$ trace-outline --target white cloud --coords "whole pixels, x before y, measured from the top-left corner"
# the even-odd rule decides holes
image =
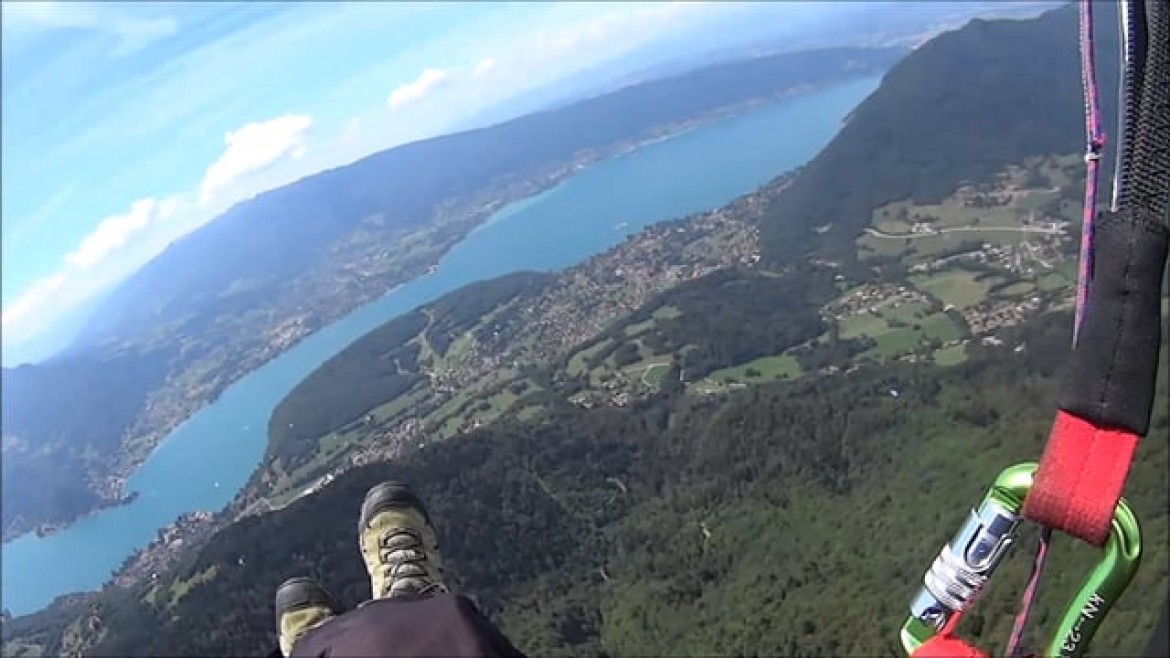
[[[474,69],[474,75],[478,76],[483,75],[493,70],[496,66],[496,59],[488,57],[483,59],[478,62]]]
[[[50,298],[54,297],[67,281],[67,275],[62,272],[40,280],[35,283],[11,304],[4,307],[0,324],[6,333],[22,324]]]
[[[54,275],[39,280],[27,289],[12,303],[4,307],[2,312],[3,346],[3,361],[6,366],[37,360],[57,350],[51,349],[44,351],[45,345],[38,345],[62,329],[61,321],[97,294],[107,289],[117,281],[105,276],[87,277],[74,273],[60,272]],[[59,344],[50,347],[60,348]],[[36,352],[34,357],[29,350]]]
[[[210,219],[215,214],[196,207],[179,197],[159,199],[149,197],[135,201],[125,213],[106,218],[65,257],[65,262],[58,272],[34,282],[13,301],[5,305],[2,312],[5,360],[44,336],[44,332],[57,328],[62,318],[96,295],[109,289],[163,250],[170,242]]]
[[[228,132],[224,138],[226,150],[207,170],[200,186],[200,205],[206,205],[220,191],[245,176],[261,171],[288,157],[297,158],[303,156],[306,150],[306,134],[312,123],[311,116],[290,114],[265,121],[249,123],[235,131]]]
[[[426,68],[416,79],[393,90],[386,101],[390,109],[396,109],[404,105],[418,101],[436,88],[448,82],[450,77],[446,70],[435,68]]]
[[[32,284],[2,311],[5,349],[28,343],[70,309],[119,282],[161,251],[175,239],[197,228],[216,216],[239,197],[232,188],[234,183],[288,159],[295,159],[306,153],[305,134],[312,122],[311,116],[285,115],[268,121],[250,123],[225,135],[226,151],[207,169],[199,191],[201,202],[197,205],[180,195],[165,198],[147,197],[134,201],[126,212],[105,218],[67,255],[59,271]],[[291,182],[286,178],[272,182]]]
[[[304,50],[293,45],[321,41],[342,52],[348,42],[380,43],[388,26],[424,6],[362,3],[273,16],[161,61],[146,72],[101,88],[93,96],[82,96],[61,119],[77,130],[51,134],[36,159],[42,163],[35,176],[56,176],[61,162],[82,162],[92,152],[115,152],[139,138],[154,140],[164,131],[174,149],[146,149],[150,155],[117,172],[128,181],[152,180],[123,198],[143,197],[122,214],[104,219],[61,263],[59,272],[30,286],[3,310],[4,344],[18,343],[62,317],[70,308],[117,283],[182,235],[208,222],[234,201],[405,141],[431,136],[477,110],[609,58],[649,38],[691,5],[608,5],[519,5],[430,41],[336,74],[327,87],[311,86],[297,103],[302,112],[255,123],[224,133],[225,128],[239,125],[238,114],[270,111],[272,117],[289,107],[281,75],[297,69]],[[24,26],[43,30],[52,26],[82,28],[117,37],[117,48],[132,48],[175,31],[170,19],[146,18],[115,6],[98,21],[92,4],[72,15],[59,3],[48,13],[25,12]],[[173,172],[174,155],[223,134],[225,149],[206,170],[187,160],[189,192],[164,202],[157,171]],[[422,72],[386,97],[369,93],[405,72]],[[417,102],[450,83],[452,102],[431,107]],[[18,91],[33,99],[40,79],[30,78]],[[17,3],[4,3],[5,39],[10,35],[9,8]],[[312,150],[306,154],[309,127],[314,127]],[[10,93],[5,81],[6,105],[22,95]],[[522,10],[527,17],[520,30],[515,27]],[[198,27],[184,18],[188,35]],[[385,107],[410,109],[388,114]]]
[[[3,3],[3,20],[4,30],[10,32],[50,30],[57,29],[82,29],[103,32],[118,40],[110,55],[120,56],[132,53],[158,40],[171,36],[177,32],[179,23],[171,16],[143,17],[140,11],[128,12],[110,5],[86,2],[68,2],[42,1]]]
[[[79,270],[89,270],[101,263],[113,252],[122,248],[137,234],[141,233],[153,224],[167,219],[173,216],[180,203],[175,197],[160,201],[151,196],[134,202],[126,213],[109,217],[101,221],[96,229],[83,239],[79,247],[65,257],[68,265]]]

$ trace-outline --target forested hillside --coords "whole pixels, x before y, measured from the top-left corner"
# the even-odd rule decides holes
[[[897,630],[926,565],[1002,467],[1038,456],[1054,406],[1055,378],[1068,344],[1069,317],[1062,315],[1011,334],[1005,347],[984,349],[965,366],[872,368],[841,376],[759,386],[719,400],[664,396],[628,410],[563,408],[541,423],[499,426],[426,448],[399,461],[362,468],[280,512],[246,520],[219,534],[197,557],[154,586],[103,598],[99,610],[108,632],[99,652],[111,655],[252,655],[272,647],[272,589],[286,576],[304,572],[320,577],[353,605],[369,590],[353,538],[356,510],[366,486],[388,477],[410,480],[430,505],[457,589],[473,594],[524,650],[532,654],[683,655],[746,653],[785,655],[871,655],[896,653]],[[1154,601],[1165,588],[1167,514],[1168,420],[1162,408],[1132,472],[1126,494],[1141,516],[1148,541],[1145,567],[1099,634],[1095,655],[1133,655],[1155,621]],[[1019,556],[1006,565],[964,632],[991,649],[1005,637],[1028,561]],[[1068,540],[1057,543],[1036,619],[1048,627],[1096,555]]]
[[[824,248],[834,258],[850,258],[853,237],[869,223],[872,209],[910,197],[920,203],[937,202],[964,181],[976,182],[991,176],[1007,163],[1018,163],[1037,155],[1078,152],[1083,142],[1083,105],[1079,71],[1076,5],[1072,3],[1033,20],[971,21],[966,27],[930,40],[887,72],[880,87],[853,112],[847,123],[827,147],[807,165],[788,193],[777,201],[763,230],[765,256],[781,261]],[[1117,15],[1114,3],[1095,3],[1098,82],[1104,90],[1117,88]],[[1117,108],[1116,94],[1104,93],[1100,99],[1107,126],[1114,125]]]
[[[840,48],[785,54],[732,63],[630,87],[582,102],[481,129],[406,144],[248,199],[174,244],[112,292],[96,311],[69,351],[42,364],[3,370],[5,473],[3,532],[5,540],[41,525],[68,523],[119,494],[120,481],[172,429],[239,379],[316,329],[426,271],[452,245],[504,203],[545,189],[581,166],[715,116],[852,77],[884,70],[905,52],[901,49]],[[59,404],[61,391],[72,391],[72,404]]]
[[[682,377],[693,381],[718,370],[782,352],[819,335],[828,328],[816,311],[840,292],[830,281],[835,275],[860,282],[890,275],[846,262],[836,270],[810,268],[801,256],[811,251],[819,261],[853,261],[858,248],[855,241],[878,207],[893,202],[923,204],[942,200],[966,182],[993,182],[1006,166],[1024,162],[1030,155],[1075,152],[1081,131],[1075,7],[1066,7],[1031,21],[974,21],[963,29],[937,37],[901,61],[852,115],[835,140],[783,187],[751,199],[764,207],[747,212],[761,234],[766,266],[781,270],[802,267],[795,277],[762,278],[758,273],[715,291],[720,272],[703,281],[687,282],[629,310],[630,314],[570,353],[558,355],[569,375],[606,378],[625,368],[641,364],[645,382],[655,367],[660,380],[672,358]],[[382,404],[415,398],[427,386],[413,357],[434,351],[417,334],[426,321],[418,311],[364,337],[300,385],[280,407],[270,427],[270,457],[279,454],[288,434],[309,451],[320,437]],[[873,341],[865,336],[814,343],[791,355],[805,371],[844,364],[852,354],[872,351]],[[469,312],[465,328],[481,333],[489,326],[517,345],[531,340],[524,324],[555,322],[548,315],[475,322]],[[963,319],[952,310],[953,319],[932,315],[940,343],[962,332]],[[887,256],[885,269],[899,272],[896,283],[905,286],[909,262]],[[377,368],[394,370],[379,386],[364,384]],[[1103,84],[1109,83],[1108,41],[1101,47]],[[946,246],[939,257],[971,251],[968,243]],[[476,391],[463,397],[492,406],[498,401]],[[817,214],[847,206],[839,222]],[[790,287],[803,288],[802,303],[794,305]],[[313,400],[344,398],[342,405],[317,405]],[[373,350],[386,352],[380,361],[361,357]],[[516,350],[485,350],[494,356],[515,355]],[[1060,188],[1062,196],[1078,184],[1070,180]],[[939,301],[933,312],[942,311],[947,302]],[[994,285],[1010,288],[1011,278]],[[1101,21],[1116,17],[1105,11]],[[311,457],[301,449],[297,458]],[[540,385],[537,377],[525,385]]]
[[[616,367],[622,367],[641,360],[640,350],[655,354],[675,354],[679,356],[678,367],[685,379],[696,380],[719,368],[778,353],[815,338],[828,328],[819,314],[821,304],[836,291],[828,273],[805,269],[789,275],[763,275],[757,272],[725,269],[669,289],[599,334],[593,341],[603,348],[590,351],[581,364],[590,371],[610,358]],[[625,340],[631,328],[649,324],[648,330],[639,333],[637,343]],[[665,308],[671,309],[670,317],[655,317]]]
[[[330,359],[299,384],[277,406],[269,422],[268,458],[279,456],[289,459],[290,465],[297,465],[316,451],[318,438],[331,430],[356,420],[376,406],[400,396],[427,379],[416,363],[423,345],[440,354],[445,353],[454,339],[477,326],[485,314],[517,297],[537,294],[551,282],[552,275],[524,272],[466,286],[424,307],[398,317],[355,342]]]
[[[791,179],[778,180],[724,208],[646,231],[647,236],[553,279],[523,273],[468,288],[372,332],[305,381],[281,409],[281,420],[316,418],[314,429],[402,415],[426,430],[383,461],[342,472],[311,496],[288,495],[278,511],[245,516],[155,579],[101,592],[83,614],[73,607],[8,622],[10,643],[54,653],[83,637],[91,653],[105,655],[252,655],[274,648],[273,588],[290,575],[315,575],[353,606],[369,595],[354,536],[357,511],[366,488],[389,477],[409,481],[431,508],[454,589],[471,595],[529,655],[903,655],[897,636],[925,570],[1002,468],[1039,457],[1055,411],[1058,382],[1070,345],[1069,202],[1080,135],[1074,9],[1067,6],[1035,21],[976,23],[924,45],[894,70],[821,155]],[[1136,655],[1144,645],[1169,585],[1170,429],[1167,358],[1162,360],[1151,432],[1142,442],[1124,493],[1142,521],[1144,567],[1097,634],[1093,656]],[[1057,537],[1025,648],[1039,648],[1100,553],[1066,537]],[[1026,550],[1015,552],[959,631],[989,652],[1004,646],[1030,565]],[[271,448],[314,479],[313,458],[341,459],[360,439],[388,449],[392,436],[335,427],[325,436],[273,431]],[[406,395],[390,395],[412,361],[451,376],[446,398],[411,378]],[[622,282],[619,264],[637,267],[678,284],[655,291]],[[555,318],[564,326],[600,324],[558,334],[524,331]],[[987,229],[980,239],[950,238],[943,230]],[[461,358],[479,365],[463,379],[448,371]],[[451,412],[429,426],[417,421],[439,404]],[[350,398],[342,387],[357,382],[378,392]],[[643,385],[638,396],[619,391],[621,382]],[[1030,550],[1036,532],[1028,526],[1019,545]],[[1003,121],[1017,124],[1005,146]],[[505,373],[482,386],[482,373]],[[766,259],[755,249],[762,231]]]
[[[111,454],[121,450],[123,433],[146,402],[151,384],[165,375],[166,362],[155,351],[120,354],[114,361],[85,354],[63,357],[35,366],[28,365],[2,370],[2,408],[4,448],[2,487],[4,504],[0,510],[0,520],[5,528],[30,529],[39,523],[74,518],[107,502],[114,492],[89,476]]]
[[[95,319],[79,339],[80,345],[137,335],[154,322],[195,314],[204,318],[202,304],[224,304],[216,298],[236,281],[276,282],[310,268],[314,261],[329,257],[323,247],[356,228],[371,214],[382,214],[394,229],[430,222],[441,205],[467,199],[495,182],[519,180],[545,168],[568,162],[583,150],[604,148],[732,104],[765,99],[797,89],[887,67],[903,55],[903,50],[850,48],[788,53],[701,69],[677,77],[643,83],[559,109],[521,117],[495,126],[416,142],[375,154],[345,167],[321,173],[237,206],[223,217],[182,240],[128,281],[95,315]],[[249,287],[247,307],[265,301],[263,291]],[[206,268],[209,259],[219,266]]]

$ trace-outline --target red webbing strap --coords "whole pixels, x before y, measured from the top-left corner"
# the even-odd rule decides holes
[[[1132,281],[1139,269],[1132,266],[1139,258],[1132,242],[1139,233],[1129,233],[1121,241],[1108,242],[1111,252],[1097,264],[1094,251],[1098,237],[1095,225],[1099,156],[1104,142],[1094,61],[1092,1],[1080,0],[1080,45],[1085,104],[1087,174],[1073,344],[1088,340],[1092,345],[1076,345],[1085,364],[1066,375],[1066,383],[1086,389],[1073,398],[1090,397],[1093,403],[1071,406],[1095,418],[1126,419],[1135,430],[1134,414],[1120,408],[1119,400],[1128,396],[1113,381],[1127,378],[1126,359],[1141,358],[1121,352],[1121,339],[1128,328],[1131,342],[1134,326],[1150,321],[1142,315],[1140,296],[1133,294],[1141,282]],[[1062,400],[1023,511],[1025,518],[1073,535],[1096,546],[1103,546],[1109,534],[1112,520],[1139,437],[1132,431],[1107,428],[1066,410],[1071,407]],[[1091,297],[1099,325],[1108,324],[1108,330],[1083,327]],[[1127,386],[1142,386],[1142,382],[1134,381]],[[1154,308],[1153,323],[1159,322]]]
[[[1062,410],[1058,412],[1031,489],[1024,506],[1025,517],[1082,539],[1096,546],[1102,546],[1108,537],[1115,508],[1120,497],[1139,437],[1131,432],[1097,427],[1088,421]]]
[[[911,654],[911,658],[988,658],[987,654],[952,635],[962,615],[955,614],[938,634],[932,637],[922,644]]]

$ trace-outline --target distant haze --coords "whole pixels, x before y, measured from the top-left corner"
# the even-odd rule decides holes
[[[801,3],[815,9],[793,19],[790,3],[741,3],[742,11],[718,16],[708,23],[663,35],[632,52],[613,58],[578,74],[528,92],[499,105],[487,109],[457,126],[464,130],[503,121],[523,113],[552,109],[627,85],[681,73],[714,63],[795,50],[843,45],[916,45],[938,30],[957,28],[973,17],[1031,17],[1065,3],[1051,0],[1012,2],[999,0],[979,2],[874,2],[858,4],[839,2],[817,2]]]
[[[935,31],[957,26],[973,15],[1033,14],[1059,3],[1047,2],[826,2],[702,3],[425,4],[386,3],[322,6],[313,4],[135,3],[133,14],[117,3],[4,3],[4,176],[8,192],[3,200],[3,363],[38,362],[63,347],[96,305],[93,299],[111,290],[177,238],[214,219],[236,203],[321,170],[347,164],[378,150],[444,133],[491,124],[713,63],[769,53],[835,45],[913,45]]]

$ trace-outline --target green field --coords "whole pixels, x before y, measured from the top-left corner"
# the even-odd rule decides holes
[[[1042,291],[1048,291],[1071,287],[1074,283],[1074,280],[1069,278],[1059,270],[1047,273],[1039,277],[1036,281],[1036,288]]]
[[[431,394],[430,386],[423,384],[411,389],[407,394],[399,396],[391,401],[372,409],[369,413],[373,415],[376,423],[383,423],[407,411],[415,404],[421,401]]]
[[[449,418],[446,422],[461,425],[473,426],[477,423],[481,425],[489,423],[511,408],[520,398],[510,390],[511,383],[491,395],[476,402],[472,405],[468,405],[460,415]]]
[[[621,342],[636,345],[638,361],[618,367],[612,354],[591,370],[586,370],[587,360],[602,351],[614,346],[614,339],[604,339],[572,355],[568,361],[566,368],[567,373],[574,376],[586,376],[589,386],[595,386],[614,379],[624,380],[644,388],[656,389],[667,366],[676,356],[671,354],[658,354],[644,344],[640,338]],[[633,334],[640,335],[651,328],[656,320],[653,318],[624,328],[623,333],[627,336]],[[678,315],[676,310],[672,316],[669,309],[661,317],[674,317]],[[630,332],[631,327],[637,327],[638,331]]]
[[[1011,167],[1002,174],[998,188],[994,193],[1004,205],[968,205],[955,194],[936,204],[915,204],[910,200],[894,202],[873,210],[871,224],[876,230],[897,236],[910,233],[915,224],[927,224],[938,230],[969,227],[979,230],[918,235],[899,239],[878,237],[867,234],[858,235],[856,243],[863,256],[903,256],[912,262],[922,262],[969,242],[987,243],[1005,245],[1019,242],[1021,235],[1016,232],[995,229],[1018,228],[1035,212],[1046,212],[1075,224],[1079,221],[1079,205],[1061,198],[1058,188],[1081,181],[1083,165],[1075,155],[1054,158],[1038,158],[1021,167]],[[1039,180],[1031,178],[1039,173]]]
[[[888,332],[890,328],[885,318],[880,315],[865,313],[850,316],[840,321],[840,338],[845,339],[851,339],[866,336],[875,338],[880,334]]]
[[[642,381],[657,389],[670,369],[668,363],[648,365],[642,376]]]
[[[939,299],[944,303],[962,309],[974,306],[986,299],[990,288],[1002,279],[991,277],[976,281],[977,274],[962,270],[950,270],[926,276],[912,276],[913,283],[920,289]]]
[[[993,293],[996,297],[1005,298],[1018,298],[1029,294],[1036,290],[1036,285],[1029,281],[1019,281],[998,290]]]
[[[963,338],[965,333],[961,327],[957,326],[954,320],[949,316],[942,313],[938,313],[923,319],[920,324],[922,332],[927,338],[932,338],[944,343]]]
[[[874,335],[877,345],[860,356],[886,360],[918,350],[926,339],[934,339],[944,343],[962,338],[964,333],[949,316],[939,313],[924,319],[914,327],[902,328],[890,328],[885,332]]]
[[[967,360],[966,349],[966,345],[953,345],[936,350],[933,356],[935,363],[940,366],[951,366],[960,364]]]
[[[623,328],[623,334],[628,337],[634,337],[640,335],[653,328],[659,320],[678,318],[682,313],[677,307],[666,305],[656,309],[649,318],[641,322],[630,324]]]
[[[443,356],[443,362],[448,363],[452,363],[457,362],[466,356],[470,349],[474,341],[473,330],[466,332],[451,342]]]
[[[214,579],[218,574],[217,565],[213,565],[187,579],[176,579],[172,584],[170,591],[170,605],[174,605],[194,587]]]
[[[862,256],[868,255],[885,256],[899,256],[905,253],[910,247],[912,241],[909,239],[901,239],[903,240],[879,238],[866,234],[857,239],[857,243]]]
[[[735,382],[747,382],[797,378],[803,374],[803,370],[794,356],[783,354],[764,357],[739,365],[714,371],[707,378],[713,381],[726,383]],[[747,373],[752,370],[752,374]]]
[[[437,432],[440,438],[447,438],[457,433],[467,408],[471,404],[481,395],[490,383],[485,380],[479,380],[472,385],[460,390],[442,405],[426,416],[425,421],[428,427]]]
[[[608,339],[597,342],[573,354],[569,360],[566,368],[569,375],[579,375],[585,372],[585,361],[590,357],[606,348],[610,345],[611,341]]]
[[[965,332],[949,315],[939,312],[932,313],[929,305],[924,303],[906,303],[896,307],[888,306],[880,307],[874,312],[863,312],[841,319],[838,324],[840,337],[847,340],[865,337],[874,339],[877,344],[859,355],[863,358],[884,361],[917,350],[928,340],[938,340],[941,344],[964,338]]]
[[[888,320],[892,320],[912,324],[921,321],[931,315],[928,303],[908,303],[893,307],[884,307],[879,311],[882,316]]]
[[[922,338],[920,333],[912,329],[894,329],[876,336],[877,345],[859,355],[863,359],[870,358],[880,360],[887,360],[915,350],[918,346]]]
[[[1047,204],[1055,200],[1059,199],[1059,193],[1050,191],[1031,191],[1023,193],[1017,197],[1013,205],[1021,210],[1030,211],[1039,210]]]
[[[995,232],[958,232],[933,235],[912,239],[908,253],[915,260],[926,260],[933,258],[971,242],[1003,242],[1002,238],[997,241]],[[1001,237],[1006,235],[1015,237],[1015,233],[998,233]]]
[[[682,315],[682,311],[674,306],[666,305],[655,310],[651,317],[658,319],[671,319],[676,318]]]
[[[874,211],[874,227],[884,232],[897,234],[909,232],[913,223],[928,223],[939,229],[979,225],[996,226],[1017,226],[1021,218],[1021,207],[1018,201],[1009,206],[1001,206],[982,208],[962,205],[953,196],[938,204],[914,205],[905,201],[891,204]],[[1041,205],[1057,196],[1052,192],[1037,190],[1020,195],[1034,205]],[[899,215],[905,209],[907,219],[898,219]]]
[[[623,330],[624,335],[628,337],[633,337],[641,334],[653,328],[656,324],[656,320],[654,318],[650,318],[641,322],[628,325]]]

